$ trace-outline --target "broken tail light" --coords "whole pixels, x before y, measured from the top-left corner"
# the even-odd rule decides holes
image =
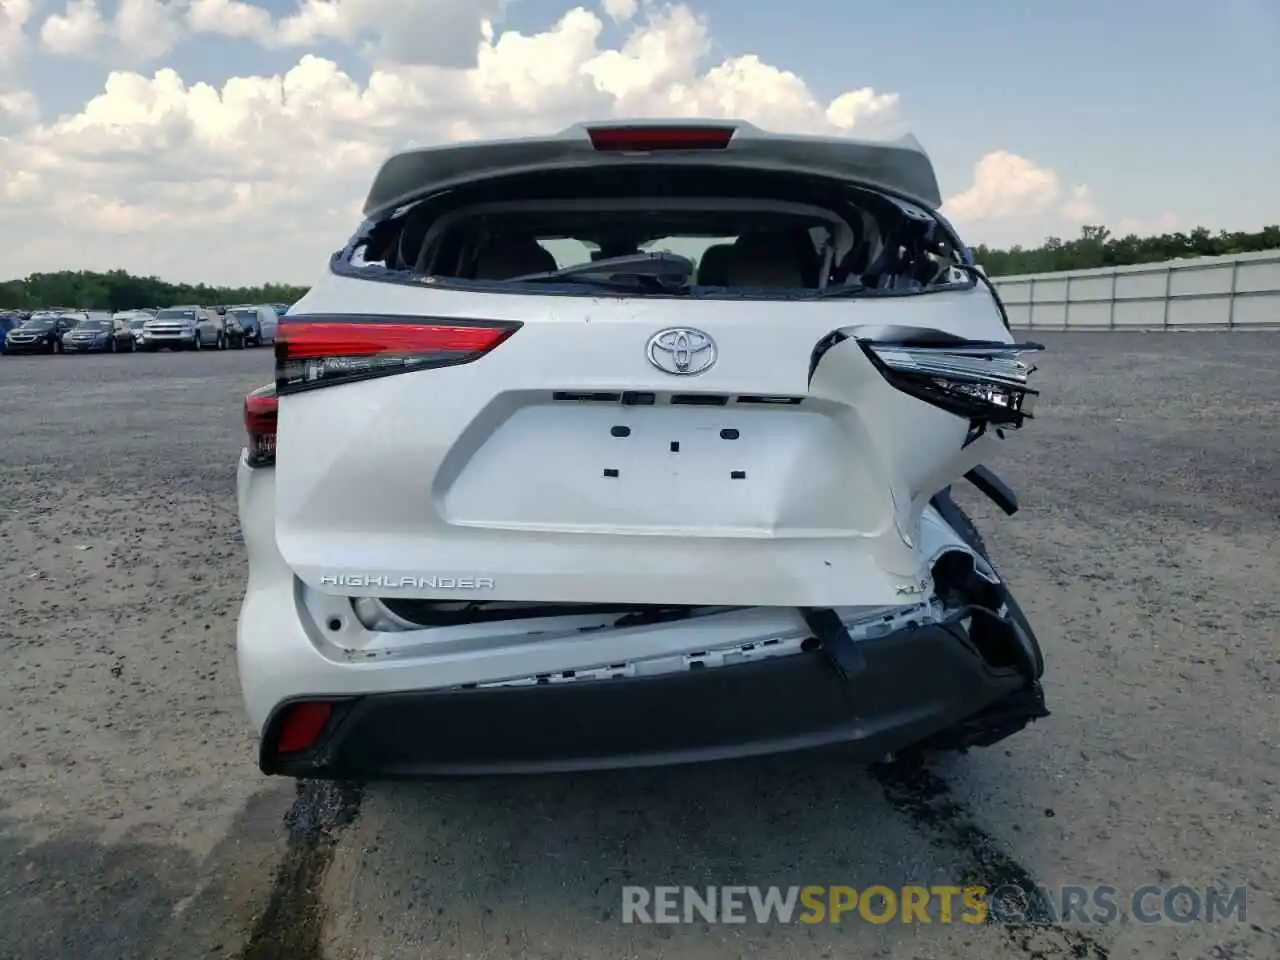
[[[244,423],[248,436],[247,461],[250,466],[257,467],[271,465],[275,460],[276,432],[278,401],[275,385],[266,385],[247,394],[244,401]]]
[[[1028,377],[1036,368],[1020,359],[1021,355],[1044,350],[1041,344],[964,344],[928,347],[860,341],[863,350],[889,382],[902,391],[976,423],[1017,429],[1032,415],[1038,392],[1027,385]]]
[[[276,347],[276,392],[280,395],[418,370],[469,363],[490,352],[519,329],[519,322],[333,315],[311,316],[289,316],[281,322]]]
[[[720,150],[727,149],[736,129],[731,126],[630,126],[589,128],[588,132],[593,148],[600,152],[643,152],[689,150]]]

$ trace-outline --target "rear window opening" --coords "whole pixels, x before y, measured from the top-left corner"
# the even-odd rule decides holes
[[[522,293],[577,293],[591,285],[592,294],[797,297],[834,287],[910,293],[972,286],[974,280],[951,265],[965,257],[956,237],[928,211],[858,184],[811,177],[708,167],[629,167],[531,173],[489,180],[425,198],[365,227],[333,261],[335,272],[377,280],[416,282],[429,277],[435,285],[489,292],[519,287]],[[648,258],[639,263],[617,263],[618,258]],[[546,277],[568,269],[570,276]]]

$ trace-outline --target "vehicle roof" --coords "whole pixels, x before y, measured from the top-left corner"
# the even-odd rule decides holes
[[[491,177],[548,169],[574,169],[588,166],[637,164],[704,165],[802,173],[852,181],[880,188],[936,210],[942,203],[939,186],[932,162],[917,139],[908,133],[893,141],[771,133],[745,121],[698,119],[645,119],[577,123],[552,136],[465,142],[407,149],[394,154],[382,164],[370,188],[363,209],[366,217],[378,216],[425,195]],[[726,149],[661,151],[641,154],[597,151],[590,140],[590,129],[645,127],[734,127],[734,134]]]

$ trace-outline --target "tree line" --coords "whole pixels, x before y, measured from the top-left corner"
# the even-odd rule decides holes
[[[1177,259],[1229,255],[1266,250],[1280,249],[1280,225],[1267,226],[1256,232],[1221,231],[1216,234],[1201,226],[1187,232],[1173,232],[1156,236],[1140,237],[1134,234],[1118,237],[1103,225],[1085,225],[1077,239],[1071,240],[1049,237],[1040,247],[1028,248],[1014,246],[1006,250],[980,246],[974,248],[974,259],[991,277],[1162,262]]]
[[[172,283],[153,276],[135,276],[121,269],[103,273],[88,271],[62,271],[32,274],[25,278],[0,283],[0,308],[18,309],[59,308],[115,311],[147,307],[164,307],[182,304],[213,306],[247,303],[293,303],[308,291],[306,286],[273,283],[257,286],[229,287],[200,284]]]
[[[1234,254],[1280,248],[1280,225],[1270,225],[1256,232],[1211,232],[1204,227],[1143,238],[1133,234],[1117,238],[1103,225],[1084,225],[1079,238],[1070,241],[1050,236],[1040,247],[997,249],[982,245],[974,248],[975,259],[991,277],[1158,262],[1175,259]],[[48,307],[113,310],[192,304],[214,306],[238,303],[292,303],[306,293],[307,287],[274,283],[244,288],[168,282],[153,276],[136,276],[120,269],[104,273],[87,271],[62,271],[32,274],[23,279],[0,282],[0,308],[29,309]]]

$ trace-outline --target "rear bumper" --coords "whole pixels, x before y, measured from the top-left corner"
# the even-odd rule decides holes
[[[551,772],[678,764],[843,745],[852,761],[871,761],[914,745],[969,746],[993,743],[1046,714],[1039,685],[1018,668],[993,669],[983,660],[958,622],[904,630],[860,643],[867,668],[846,680],[820,651],[654,677],[599,680],[501,688],[385,693],[334,699],[334,712],[322,736],[309,751],[280,755],[275,751],[288,704],[279,705],[264,726],[259,765],[265,774],[347,779]]]

